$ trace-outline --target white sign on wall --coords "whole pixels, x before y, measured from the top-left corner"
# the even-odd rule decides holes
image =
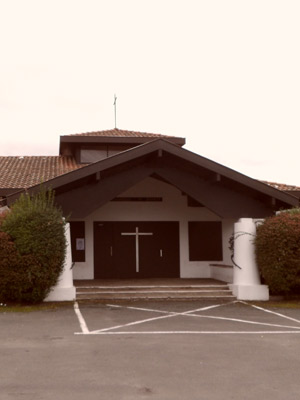
[[[76,238],[76,250],[84,250],[85,248],[85,239],[83,238]]]

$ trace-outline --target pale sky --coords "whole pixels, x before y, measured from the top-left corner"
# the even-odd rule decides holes
[[[300,185],[300,0],[293,0],[82,0],[0,0],[0,155],[57,155],[60,135],[114,128],[113,94],[117,95],[117,128],[185,137],[187,142],[186,148],[254,178],[291,184]]]

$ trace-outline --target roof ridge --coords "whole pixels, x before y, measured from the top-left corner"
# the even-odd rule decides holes
[[[112,128],[114,129],[101,130],[97,131],[91,131],[87,132],[64,135],[61,136],[113,136],[122,137],[126,136],[131,137],[165,137],[176,138],[176,136],[169,135],[165,135],[158,133],[154,133],[138,131],[128,130],[116,128]]]

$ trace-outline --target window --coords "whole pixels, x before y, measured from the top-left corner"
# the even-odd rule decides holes
[[[80,162],[83,163],[91,163],[96,162],[119,153],[124,151],[135,146],[131,145],[127,145],[109,144],[111,145],[103,144],[97,144],[99,145],[87,146],[81,146],[80,151]]]
[[[223,258],[222,253],[222,223],[218,221],[191,221],[188,223],[189,245],[189,261],[222,261]]]
[[[81,149],[80,160],[81,163],[91,163],[99,161],[102,159],[107,158],[107,150],[105,149]]]
[[[113,199],[112,200],[112,201],[117,202],[161,202],[163,201],[162,197],[117,197]]]

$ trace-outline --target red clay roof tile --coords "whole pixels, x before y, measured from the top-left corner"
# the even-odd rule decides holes
[[[41,183],[58,176],[85,166],[87,164],[77,164],[73,157],[63,156],[24,156],[16,157],[9,156],[5,157],[0,157],[0,188],[27,188],[37,184]]]
[[[286,191],[300,191],[300,187],[299,186],[283,184],[281,183],[271,182],[265,181],[261,181],[264,183],[279,190]]]

